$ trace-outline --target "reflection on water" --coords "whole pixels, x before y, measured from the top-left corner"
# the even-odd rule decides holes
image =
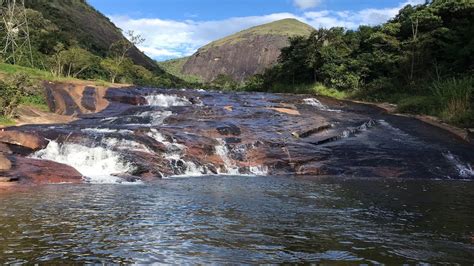
[[[162,180],[152,185],[125,186],[121,185],[68,185],[48,186],[0,195],[0,263],[77,261],[82,262],[192,263],[229,262],[258,263],[307,262],[326,262],[330,261],[399,263],[416,261],[472,263],[474,259],[474,246],[471,240],[474,230],[474,183],[457,181],[372,180],[308,179],[268,177],[220,177],[219,176]]]

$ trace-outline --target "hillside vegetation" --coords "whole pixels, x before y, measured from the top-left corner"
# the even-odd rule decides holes
[[[166,61],[158,62],[158,64],[162,69],[171,74],[187,82],[192,83],[198,85],[203,83],[204,82],[202,78],[198,76],[191,75],[187,75],[183,73],[182,74],[184,64],[186,63],[189,57],[185,57],[181,58],[168,60]]]
[[[241,31],[237,33],[215,41],[201,48],[199,52],[203,52],[209,49],[214,47],[218,47],[224,45],[235,44],[244,40],[250,39],[254,36],[270,35],[277,36],[282,36],[287,38],[291,37],[302,36],[309,36],[314,29],[310,26],[295,19],[285,19],[277,21],[257,26]]]
[[[144,41],[141,37],[132,32],[126,32],[127,39],[123,34],[111,21],[92,7],[84,0],[25,0],[25,7],[18,1],[0,1],[0,14],[2,18],[0,22],[0,75],[2,79],[0,83],[0,116],[5,121],[15,116],[15,106],[24,103],[23,99],[28,96],[34,95],[38,102],[45,102],[39,79],[46,80],[72,80],[77,79],[92,80],[106,85],[106,81],[160,87],[180,87],[188,85],[180,79],[164,71],[151,59],[138,50],[136,46]]]
[[[363,26],[356,30],[347,30],[342,28],[320,29],[315,31],[308,37],[295,37],[291,38],[289,47],[283,48],[277,64],[260,75],[254,76],[247,81],[243,89],[276,92],[294,92],[296,87],[300,92],[325,94],[328,90],[320,89],[325,87],[342,92],[347,97],[372,101],[386,101],[397,103],[400,112],[432,115],[437,116],[448,122],[465,127],[474,127],[474,2],[461,0],[434,0],[421,5],[404,7],[395,18],[384,24],[375,27]]]

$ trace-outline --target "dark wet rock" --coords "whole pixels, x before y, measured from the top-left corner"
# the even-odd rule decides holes
[[[227,135],[240,136],[242,132],[241,133],[241,129],[237,126],[233,124],[229,124],[229,125],[222,126],[215,129],[219,132],[219,134],[227,136]]]
[[[19,178],[17,177],[10,177],[0,176],[0,183],[6,183],[19,181]]]
[[[36,134],[23,132],[14,130],[10,130],[8,131],[0,131],[0,142],[20,146],[29,149],[33,150],[37,150],[45,148],[48,143],[46,139]]]
[[[234,137],[227,137],[229,138],[225,138],[225,142],[228,144],[238,144],[242,142],[242,139]]]
[[[332,128],[332,125],[331,125],[327,124],[329,125],[324,125],[308,130],[304,131],[300,133],[296,132],[293,133],[294,136],[298,138],[306,138],[314,134],[316,134],[325,130]]]
[[[319,99],[327,108],[304,104],[307,95],[251,93],[230,93],[132,88],[107,90],[107,108],[92,114],[83,113],[78,120],[66,125],[16,127],[10,131],[26,135],[21,140],[26,143],[37,136],[41,145],[18,146],[15,133],[5,133],[1,139],[0,152],[11,150],[19,163],[32,164],[33,170],[24,169],[20,175],[14,161],[13,168],[1,176],[33,176],[22,180],[44,180],[48,170],[55,181],[67,180],[68,169],[64,165],[54,168],[51,162],[42,164],[20,156],[31,155],[33,146],[37,149],[45,148],[48,139],[54,140],[57,145],[76,144],[91,148],[100,148],[112,153],[119,160],[131,166],[125,173],[111,172],[127,180],[140,179],[146,181],[177,175],[231,173],[251,174],[260,170],[270,175],[294,175],[399,178],[469,178],[469,168],[474,160],[471,145],[453,138],[448,133],[410,118],[389,115],[369,106],[324,99]],[[183,97],[196,104],[170,107],[147,106],[144,96],[154,94],[167,94],[176,97]],[[92,109],[94,97],[99,97],[104,91],[97,90],[93,92],[85,89],[80,104],[81,110]],[[299,115],[277,111],[272,107],[298,111]],[[94,158],[109,158],[109,154],[98,153],[90,155]],[[95,106],[100,106],[100,99]],[[77,172],[70,175],[77,177]],[[327,111],[337,109],[343,111]]]
[[[94,112],[96,111],[97,103],[97,97],[98,97],[96,88],[90,87],[86,87],[84,90],[82,100],[81,98],[81,103],[83,107],[90,111]]]

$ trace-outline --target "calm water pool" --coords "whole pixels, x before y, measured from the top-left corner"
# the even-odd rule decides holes
[[[450,262],[468,264],[474,263],[474,183],[461,181],[395,180],[379,180],[306,179],[286,177],[250,177],[212,176],[161,180],[153,184],[141,185],[53,185],[2,193],[0,197],[0,263],[72,262],[109,263],[220,263],[224,262],[245,263],[324,262],[334,261],[360,263],[367,262],[393,263],[412,262]]]

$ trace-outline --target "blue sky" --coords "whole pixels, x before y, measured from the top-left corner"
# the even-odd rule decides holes
[[[356,28],[360,25],[373,25],[385,22],[396,14],[400,8],[407,4],[420,4],[425,0],[119,0],[89,0],[88,2],[112,20],[116,25],[124,30],[133,30],[145,37],[146,41],[139,48],[153,58],[163,60],[191,55],[200,47],[212,41],[253,26],[285,18],[296,18],[317,28],[324,27],[342,26],[348,28]]]

